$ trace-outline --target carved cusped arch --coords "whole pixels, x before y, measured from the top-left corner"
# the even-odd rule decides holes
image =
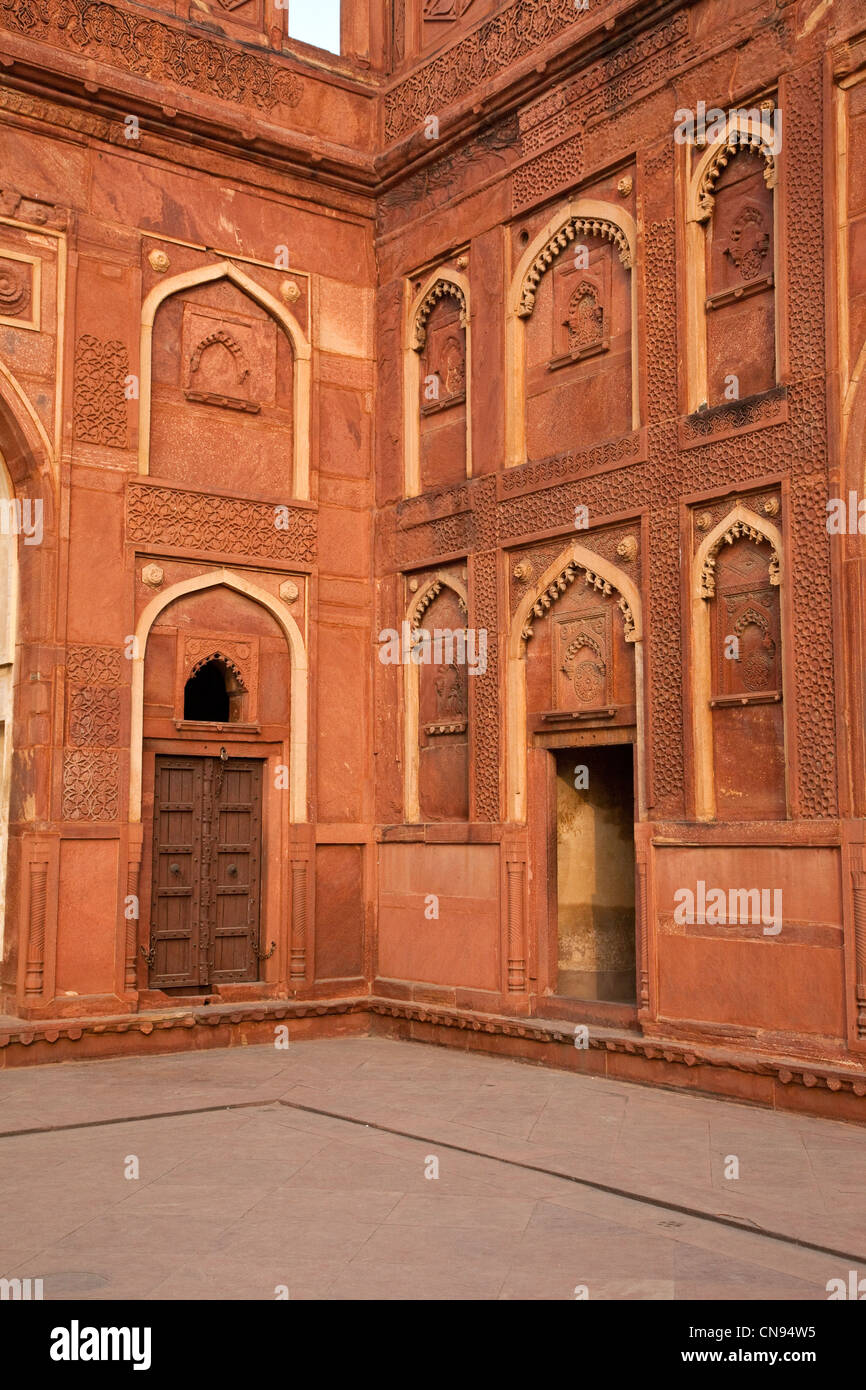
[[[433,284],[424,294],[414,313],[412,321],[411,346],[415,352],[420,352],[426,344],[427,322],[436,305],[445,297],[450,296],[456,300],[460,308],[459,321],[461,327],[465,329],[468,325],[468,309],[466,293],[461,285],[455,280],[439,274]]]
[[[711,652],[711,610],[716,591],[715,576],[716,557],[723,546],[746,540],[769,547],[768,566],[769,584],[781,588],[783,584],[782,537],[778,528],[766,519],[737,502],[730,511],[705,537],[693,558],[691,586],[692,706],[692,730],[695,776],[695,814],[699,820],[712,820],[716,813],[715,776],[711,701],[712,685]]]
[[[731,545],[741,538],[751,539],[755,544],[768,544],[772,552],[768,564],[770,584],[780,586],[782,558],[781,535],[775,526],[738,504],[707,536],[698,551],[695,566],[699,597],[704,600],[712,599],[715,595],[715,570],[716,558],[722,546],[726,544]]]
[[[404,814],[406,822],[417,823],[421,820],[419,764],[420,694],[420,674],[416,661],[410,660],[404,664],[404,748],[403,771]],[[451,589],[457,597],[460,610],[468,620],[468,592],[462,581],[446,571],[438,571],[426,579],[409,601],[405,611],[405,621],[412,635],[421,630],[424,615],[444,587]]]
[[[459,306],[459,325],[465,336],[465,355],[463,373],[465,384],[465,477],[472,477],[472,381],[470,291],[467,275],[449,266],[444,266],[431,273],[415,295],[409,298],[409,287],[407,282],[407,305],[403,336],[403,391],[404,495],[411,498],[421,492],[421,437],[420,410],[421,402],[419,356],[427,345],[427,325],[436,306],[450,297]]]
[[[777,166],[775,153],[761,125],[742,116],[731,116],[723,137],[711,144],[699,162],[693,176],[691,217],[702,223],[712,216],[715,202],[715,184],[730,161],[742,152],[754,152],[764,159],[764,179],[768,188],[775,189],[777,181]]]
[[[563,250],[582,236],[597,236],[610,240],[618,250],[622,264],[627,268],[632,268],[632,248],[625,230],[619,223],[608,217],[569,216],[563,225],[546,243],[525,272],[520,289],[518,316],[522,318],[528,317],[534,309],[537,288],[543,276]]]
[[[526,326],[534,311],[539,286],[544,276],[562,254],[586,236],[600,237],[608,241],[617,249],[621,263],[630,273],[631,405],[632,429],[640,428],[638,319],[635,268],[637,261],[637,225],[626,209],[602,201],[580,197],[563,204],[525,249],[515,269],[509,290],[506,323],[506,458],[506,467],[520,466],[526,459]]]
[[[192,679],[204,666],[216,661],[220,662],[230,671],[244,691],[248,690],[248,680],[236,662],[230,656],[215,648],[212,652],[196,660],[189,670],[187,679]]]
[[[571,543],[548,568],[535,586],[524,595],[513,616],[509,635],[506,678],[506,770],[508,819],[520,823],[526,820],[526,764],[527,722],[526,697],[526,643],[531,640],[534,621],[546,616],[570,586],[580,577],[607,596],[617,593],[627,641],[634,644],[635,662],[636,748],[635,753],[638,815],[642,820],[646,813],[644,754],[643,637],[642,603],[637,585],[619,567],[580,543]]]

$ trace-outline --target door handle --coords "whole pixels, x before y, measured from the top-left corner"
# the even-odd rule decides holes
[[[169,872],[176,875],[180,873],[180,866],[176,863],[170,863],[169,868]]]
[[[236,876],[238,872],[237,866],[233,864],[228,866],[227,871],[229,875]]]

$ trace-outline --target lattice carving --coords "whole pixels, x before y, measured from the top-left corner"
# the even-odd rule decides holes
[[[150,80],[156,85],[178,85],[196,90],[210,97],[270,111],[278,106],[295,107],[302,96],[302,84],[295,74],[281,66],[276,55],[261,56],[247,50],[243,52],[198,33],[190,33],[149,17],[140,17],[104,0],[0,0],[0,7],[6,27],[43,42],[48,41],[86,53],[87,57]]]
[[[129,484],[127,496],[127,537],[135,542],[159,542],[179,548],[314,562],[316,553],[316,514],[301,508],[288,508],[288,527],[276,525],[276,508],[266,504],[168,488]]]
[[[646,284],[651,287],[646,299],[647,337],[646,367],[648,379],[648,416],[650,422],[668,419],[677,412],[677,317],[674,218],[651,222],[646,242]]]
[[[500,820],[500,727],[498,642],[497,556],[493,550],[475,554],[473,565],[473,586],[475,623],[478,629],[487,629],[487,671],[473,677],[472,690],[474,698],[474,737],[472,743],[474,775],[474,795],[475,815],[478,820],[494,822]]]
[[[617,248],[622,264],[630,269],[632,262],[628,241],[622,229],[610,219],[571,216],[534,259],[524,278],[518,310],[519,317],[528,317],[534,309],[537,289],[542,277],[565,248],[581,236],[597,236],[607,239]]]
[[[120,740],[120,690],[109,686],[71,687],[69,693],[69,743],[75,746],[116,747]]]
[[[63,820],[112,821],[117,820],[119,797],[119,777],[118,754],[115,750],[66,750],[64,757],[63,770],[62,815]]]
[[[125,449],[127,441],[127,406],[124,392],[129,366],[126,346],[119,340],[104,341],[86,333],[79,338],[75,358],[74,437],[82,442]]]
[[[120,648],[81,645],[68,647],[66,665],[68,678],[72,681],[90,686],[97,685],[118,685],[122,683],[123,661],[123,654]]]

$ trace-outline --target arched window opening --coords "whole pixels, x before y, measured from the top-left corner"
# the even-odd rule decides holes
[[[184,693],[184,720],[224,723],[241,721],[243,714],[242,702],[246,693],[240,680],[223,659],[216,657],[209,659],[195,670],[185,684]]]

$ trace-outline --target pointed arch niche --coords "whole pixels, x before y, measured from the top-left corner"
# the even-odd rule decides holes
[[[639,428],[638,327],[635,275],[637,236],[635,221],[623,208],[580,196],[562,205],[527,247],[518,264],[509,288],[506,317],[506,467],[518,466],[527,460],[528,396],[559,400],[563,418],[574,420],[576,410],[587,433],[580,446]],[[622,430],[610,427],[602,398],[624,381]],[[583,416],[579,400],[591,383],[599,383],[597,409]],[[543,444],[534,451],[542,455],[566,448],[569,440],[543,434]],[[589,266],[578,266],[573,251],[584,244],[589,252]],[[529,325],[532,329],[535,362],[528,363]],[[553,420],[556,413],[545,404],[544,410]],[[552,290],[547,288],[550,274],[554,277]],[[625,276],[625,288],[617,288]]]
[[[463,684],[436,691],[436,665],[409,660],[404,665],[404,816],[407,823],[419,823],[424,819],[468,819],[469,720],[468,715],[468,689],[471,678],[467,667],[458,668],[458,678]],[[445,628],[454,631],[454,608],[462,615],[461,630],[465,631],[468,618],[468,592],[462,581],[448,571],[438,571],[425,579],[407,605],[405,619],[409,635],[427,631],[432,637],[437,627],[444,627],[437,619],[436,610],[444,596],[455,601],[447,606]],[[465,782],[466,813],[444,816],[429,815],[430,794],[423,795],[421,766],[422,747],[428,762],[438,761],[446,765],[439,769],[431,767],[426,780],[435,784],[438,774],[453,779],[461,774]],[[422,708],[433,699],[439,708],[424,711],[431,716],[422,728]],[[436,746],[442,744],[442,757]],[[448,745],[459,744],[459,750]]]
[[[251,493],[290,491],[292,498],[304,501],[310,497],[311,352],[308,338],[290,310],[235,264],[225,260],[169,278],[154,286],[144,301],[141,314],[139,473],[155,472],[153,454],[171,438],[175,448],[194,455],[208,438],[227,455],[267,458],[262,479],[251,479]],[[155,386],[159,388],[161,417],[154,429]],[[244,439],[255,434],[256,449],[244,450]],[[156,330],[165,321],[165,342]],[[282,440],[291,439],[290,452]],[[192,420],[200,422],[197,434]]]
[[[730,113],[724,130],[695,161],[686,193],[687,359],[687,413],[725,403],[726,377],[736,375],[740,399],[771,390],[781,379],[781,341],[777,291],[782,265],[780,240],[776,233],[775,191],[778,174],[777,158],[757,117],[774,114],[770,107]]]
[[[415,496],[427,488],[464,479],[472,474],[472,378],[469,279],[461,272],[446,265],[430,274],[408,303],[404,330],[403,381],[404,495]]]
[[[642,607],[639,592],[634,582],[617,566],[579,543],[570,543],[547,569],[534,587],[524,595],[512,619],[508,642],[506,681],[506,773],[508,820],[524,824],[527,816],[527,642],[531,640],[534,624],[545,618],[572,584],[580,582],[592,585],[605,599],[616,595],[624,640],[634,648],[635,722],[635,768],[638,816],[644,820],[646,811],[644,740],[644,695]]]
[[[772,819],[786,816],[786,776],[782,642],[783,614],[782,538],[777,526],[738,503],[706,534],[693,559],[691,586],[692,630],[692,727],[695,774],[695,812],[697,819]]]
[[[289,822],[300,823],[307,821],[307,781],[308,663],[301,632],[291,612],[278,598],[227,569],[219,569],[175,584],[155,596],[143,611],[136,626],[131,681],[131,728],[129,806],[129,821],[135,825],[141,822],[145,663],[149,635],[158,617],[168,606],[184,596],[221,586],[245,596],[266,609],[276,621],[285,636],[290,659],[291,675],[290,736],[284,756],[289,768]]]

